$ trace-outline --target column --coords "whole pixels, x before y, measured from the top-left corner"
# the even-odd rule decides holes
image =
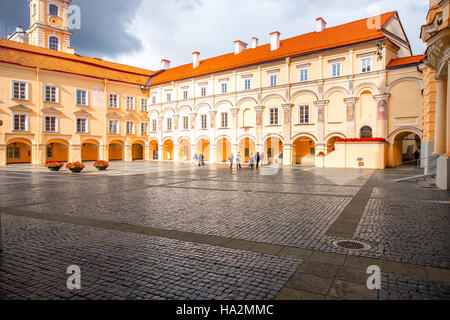
[[[151,149],[149,145],[145,145],[144,148],[144,159],[145,161],[149,161],[153,159],[153,155]]]
[[[444,79],[440,78],[436,78],[437,82],[436,104],[435,121],[435,145],[434,154],[445,154],[445,142],[446,110],[446,90],[445,83]]]
[[[4,144],[0,145],[0,166],[6,166],[7,162],[7,145],[2,145]]]
[[[70,145],[69,148],[69,161],[72,162],[80,162],[82,161],[81,154],[81,145]]]
[[[32,164],[35,165],[44,165],[46,162],[46,145],[40,144],[33,144],[32,149]]]
[[[217,149],[217,145],[215,144],[210,143],[210,158],[209,163],[213,164],[217,163],[217,152],[216,154]]]
[[[347,105],[347,117],[346,130],[346,134],[347,138],[355,138],[357,137],[356,132],[356,118],[355,114],[356,108],[356,103],[358,99],[357,97],[351,97],[349,98],[344,99],[344,100]]]
[[[131,162],[133,161],[132,152],[132,144],[125,143],[127,144],[124,145],[125,151],[124,149],[125,153],[125,159],[123,159],[127,162]]]
[[[217,111],[211,111],[209,112],[210,120],[210,148],[209,163],[217,163],[217,159],[216,152],[217,147],[215,143],[216,137],[216,117]]]
[[[315,103],[318,109],[317,112],[318,112],[317,131],[317,138],[318,142],[316,146],[316,154],[320,152],[326,152],[326,146],[324,140],[325,135],[324,132],[325,128],[324,124],[325,112],[325,107],[328,102],[328,100],[320,100],[316,102]]]
[[[263,118],[264,106],[255,106],[256,118],[256,152],[259,152],[260,154],[264,152],[263,131]]]
[[[389,107],[388,103],[389,99],[389,94],[383,94],[379,95],[373,96],[377,103],[377,121],[376,136],[380,138],[384,138],[387,139],[388,135],[388,117]]]
[[[109,161],[109,145],[100,145],[99,156],[99,160]]]
[[[174,162],[178,162],[180,161],[179,156],[179,144],[174,142],[173,153],[174,151],[173,160]]]
[[[283,165],[292,165],[292,147],[291,143],[292,133],[292,110],[293,104],[289,103],[288,104],[284,104],[282,105],[284,114],[283,131],[283,136],[285,140],[286,144],[283,147]]]

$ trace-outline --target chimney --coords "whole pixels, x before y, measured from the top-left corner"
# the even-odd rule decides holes
[[[271,51],[273,51],[277,50],[280,46],[280,32],[276,31],[271,33],[270,34],[270,43]]]
[[[258,47],[258,45],[259,39],[255,37],[253,37],[252,40],[252,47],[253,49],[257,47]]]
[[[247,49],[248,44],[245,43],[239,40],[238,40],[234,42],[235,44],[235,54],[238,54],[244,50]]]
[[[193,68],[197,68],[199,66],[200,60],[199,61],[200,53],[198,52],[193,52]]]
[[[170,69],[170,65],[171,61],[169,60],[164,59],[162,60],[161,61],[161,68],[162,70],[166,70]]]
[[[316,32],[321,32],[326,29],[327,24],[325,20],[322,18],[320,17],[316,19]]]

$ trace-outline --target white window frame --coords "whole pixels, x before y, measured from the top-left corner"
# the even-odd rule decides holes
[[[308,67],[304,67],[299,69],[299,81],[301,82],[305,82],[309,81],[309,69]],[[303,76],[306,75],[305,77]]]
[[[306,124],[310,124],[311,118],[311,114],[310,105],[306,104],[302,105],[299,105],[298,108],[298,124],[301,125]],[[306,112],[304,111],[301,110],[306,110]]]
[[[59,116],[55,115],[44,115],[43,120],[43,132],[54,133],[58,133],[59,131]],[[47,127],[47,119],[49,118],[54,118],[55,120],[54,126],[54,130],[51,130],[51,127],[50,130]]]
[[[59,103],[59,87],[54,85],[44,85],[44,102],[49,103]],[[54,93],[50,93],[50,96],[47,96],[47,91],[48,87],[50,90],[51,88],[55,89],[54,96],[54,101],[52,98],[52,94]]]
[[[148,111],[148,99],[144,98],[139,99],[141,100],[141,111]]]
[[[331,63],[331,77],[334,78],[340,77],[343,76],[343,63],[341,62],[333,62],[335,63]],[[336,69],[334,68],[338,66],[339,66],[339,69]],[[337,72],[338,70],[339,72],[339,73]]]
[[[84,89],[76,89],[75,97],[76,101],[76,105],[83,106],[88,106],[89,104],[89,91]],[[85,99],[84,103],[80,103],[80,101],[78,99],[78,93],[80,92],[84,92],[85,94],[84,100]]]
[[[146,122],[141,122],[140,127],[140,131],[141,135],[148,135],[149,131],[148,133],[148,123]],[[146,130],[143,130],[144,129]]]
[[[228,87],[227,82],[222,82],[221,85],[221,93],[224,94],[228,93]]]
[[[228,113],[226,112],[222,112],[221,115],[221,128],[223,129],[228,128]]]
[[[60,50],[61,48],[61,40],[58,36],[54,35],[49,35],[47,39],[48,45],[48,49],[55,51],[62,51]],[[51,45],[50,39],[52,38],[57,39],[57,48],[52,50]]]
[[[113,135],[119,135],[120,133],[120,121],[118,120],[108,120],[108,134]],[[115,128],[115,131],[110,130],[113,128]],[[114,126],[110,126],[113,124],[114,122]]]
[[[158,128],[157,119],[152,119],[152,132],[157,132],[158,130]]]
[[[189,118],[188,116],[184,116],[182,117],[183,125],[183,130],[189,130]]]
[[[11,99],[14,100],[21,100],[25,101],[29,100],[29,93],[28,95],[29,89],[29,83],[24,81],[11,80]],[[15,93],[15,88],[16,84],[19,85],[18,91],[18,95],[16,98]],[[21,89],[20,85],[24,85],[23,92],[22,91],[22,87]],[[23,93],[23,98],[21,98],[21,97]]]
[[[270,107],[269,110],[269,118],[268,116],[269,125],[279,125],[279,108],[277,107]],[[275,113],[276,115],[276,117],[272,114]],[[275,111],[277,112],[272,112]]]
[[[61,10],[59,6],[53,3],[49,3],[48,6],[48,15],[59,17],[60,17],[60,12]],[[57,14],[57,15],[52,14],[50,10],[51,6],[52,6],[56,7],[58,11]]]
[[[120,96],[117,94],[113,93],[109,93],[108,98],[108,108],[115,109],[119,109],[120,107]],[[112,97],[114,97],[114,99],[112,102]],[[111,103],[114,102],[114,105]]]
[[[125,129],[126,135],[134,135],[135,133],[135,121],[131,120],[127,120],[125,123]]]
[[[172,117],[167,117],[166,120],[166,131],[171,132],[173,128],[173,122]]]
[[[89,118],[85,117],[76,117],[75,122],[75,132],[78,133],[89,133]],[[78,123],[79,120],[81,120],[85,121],[84,127],[84,131],[80,130],[82,131],[79,130]]]
[[[201,127],[202,130],[204,130],[208,129],[208,116],[206,114],[202,114],[200,117]]]
[[[127,110],[129,110],[134,111],[135,109],[135,102],[136,100],[134,96],[127,96],[126,99],[126,106]]]
[[[251,80],[250,78],[246,78],[245,80],[244,78],[244,90],[246,91],[251,90]]]
[[[166,93],[166,102],[171,102],[172,98],[171,93]]]
[[[201,87],[201,96],[204,97],[207,95],[207,91],[206,87]]]
[[[360,60],[360,73],[365,73],[372,72],[373,70],[373,58],[371,57],[361,57]],[[365,62],[366,62],[369,61],[369,65],[366,65]],[[367,70],[368,69],[370,70]]]
[[[274,87],[278,86],[278,74],[276,73],[271,73],[273,74],[269,74],[269,77],[270,87]]]
[[[188,98],[188,90],[183,90],[183,100],[187,100]]]
[[[11,128],[13,132],[28,132],[29,130],[29,118],[28,113],[18,112],[12,114],[12,119]],[[18,129],[15,128],[15,116],[23,116],[25,117],[24,124],[24,130]]]

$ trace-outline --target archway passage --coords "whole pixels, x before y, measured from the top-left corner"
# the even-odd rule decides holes
[[[114,141],[109,144],[109,161],[118,161],[123,160],[123,156],[124,152],[123,142],[119,141]]]
[[[188,161],[191,159],[190,146],[190,141],[186,139],[184,139],[179,142],[179,160],[182,161]]]
[[[294,141],[293,146],[293,165],[304,164],[315,164],[315,143],[311,138],[307,137],[299,137]]]
[[[335,144],[337,140],[341,139],[342,138],[338,136],[334,136],[329,139],[328,138],[327,145],[327,154],[329,154],[335,151]]]
[[[239,144],[239,150],[241,154],[244,163],[249,163],[251,154],[255,155],[256,153],[256,148],[255,144],[253,140],[247,137],[242,139],[241,140]]]
[[[168,161],[172,161],[174,158],[174,144],[172,140],[170,139],[168,139],[164,141],[163,146],[163,159],[161,160]]]
[[[23,139],[14,139],[9,141],[7,147],[7,164],[8,164],[31,163],[32,159],[32,147],[30,141]]]
[[[149,144],[150,159],[155,160],[155,161],[158,160],[158,149],[159,151],[158,145],[158,141],[155,140],[151,140]]]
[[[421,139],[416,133],[412,132],[402,132],[395,136],[392,146],[392,153],[393,167],[398,165],[404,163],[412,165],[417,165],[414,161],[420,157],[421,153]]]
[[[210,159],[210,142],[207,140],[203,138],[197,142],[197,153],[198,155],[203,154],[204,158],[204,161],[209,161]]]
[[[54,139],[54,140],[49,141],[46,146],[46,161],[49,162],[53,161],[62,162],[68,162],[69,148],[69,146],[67,142],[63,140],[58,139]]]
[[[132,146],[132,160],[144,160],[144,146],[140,143],[134,143]]]
[[[282,140],[276,137],[270,137],[266,140],[265,145],[265,150],[266,158],[269,164],[274,163],[278,163],[281,161],[280,156],[283,152],[283,144]]]
[[[229,160],[227,160],[230,155],[232,152],[231,142],[226,138],[220,138],[217,144],[217,154],[218,162],[226,162]]]
[[[92,140],[88,140],[88,141],[83,142],[81,150],[81,158],[83,162],[91,161],[95,161],[99,160],[99,147],[98,142]]]

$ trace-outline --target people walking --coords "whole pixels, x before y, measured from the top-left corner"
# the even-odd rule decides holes
[[[256,163],[256,168],[260,167],[259,166],[260,160],[261,160],[259,152],[257,152],[256,155],[256,161],[255,159]]]
[[[193,158],[194,162],[194,164],[198,163],[198,156],[196,152]]]
[[[241,169],[241,153],[239,152],[236,157],[236,163],[237,169]]]
[[[278,162],[281,163],[283,162],[283,152],[280,152],[278,158]]]
[[[264,153],[261,153],[260,158],[262,168],[264,165]]]
[[[199,155],[198,166],[205,166],[204,160],[204,156],[202,153]]]
[[[229,163],[230,161],[230,168],[231,170],[233,166],[234,154],[233,156],[232,152],[228,158]]]
[[[250,166],[253,170],[254,167],[254,165],[255,159],[253,153],[252,153],[249,158],[249,162]]]

